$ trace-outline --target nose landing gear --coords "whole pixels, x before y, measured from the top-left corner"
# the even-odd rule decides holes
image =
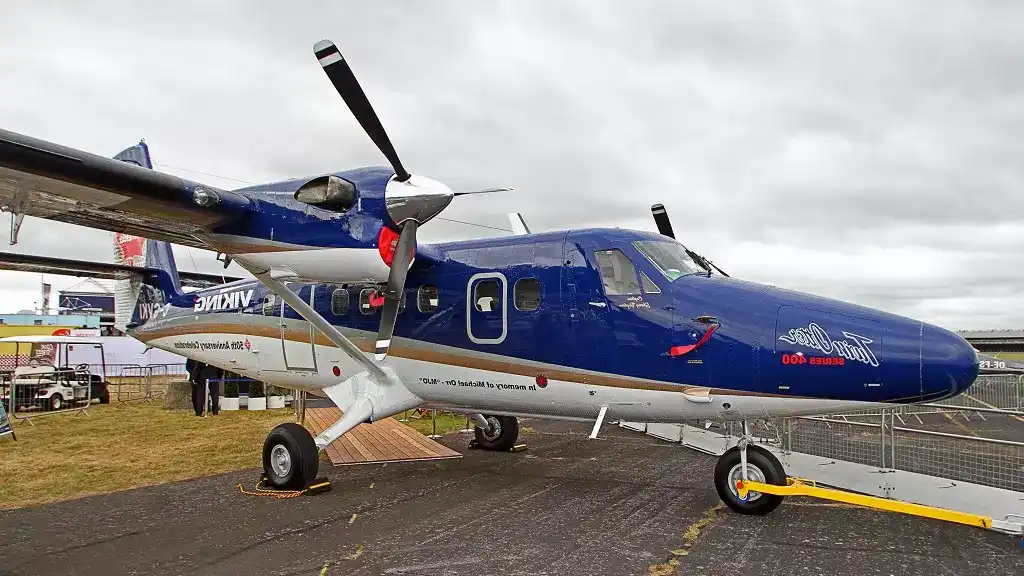
[[[719,459],[715,468],[714,479],[716,490],[724,503],[736,512],[748,515],[765,515],[777,508],[783,500],[783,496],[748,491],[745,498],[740,496],[737,486],[737,481],[746,480],[783,486],[788,482],[782,463],[769,450],[751,443],[751,436],[747,423],[743,421],[743,435],[737,445],[724,453]]]

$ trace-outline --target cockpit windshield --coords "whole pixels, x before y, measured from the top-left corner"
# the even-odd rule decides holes
[[[694,274],[705,274],[706,270],[696,263],[687,253],[685,248],[677,242],[665,241],[637,241],[633,243],[636,248],[657,267],[662,274],[671,281],[683,276]]]

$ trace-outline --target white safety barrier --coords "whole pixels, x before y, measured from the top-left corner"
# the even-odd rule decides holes
[[[1024,416],[1017,413],[1021,381],[1017,378],[983,377],[975,396],[937,405],[897,407],[880,411],[838,415],[764,420],[750,423],[756,442],[774,452],[786,468],[788,476],[810,479],[825,485],[876,496],[993,517],[993,528],[1006,533],[1024,534],[1024,440]],[[619,426],[707,453],[719,456],[739,441],[740,425],[703,423],[665,424],[620,421]],[[980,397],[994,408],[978,407],[967,404]]]

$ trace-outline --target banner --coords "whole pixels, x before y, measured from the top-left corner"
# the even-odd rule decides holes
[[[49,307],[51,292],[51,285],[47,283],[42,283],[42,315],[49,315]]]
[[[0,437],[1,437],[7,434],[13,434],[13,428],[6,412],[4,408],[4,403],[0,401]]]

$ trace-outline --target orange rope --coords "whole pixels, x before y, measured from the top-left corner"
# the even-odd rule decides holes
[[[286,491],[261,488],[262,480],[254,487],[254,491],[246,491],[241,483],[236,485],[242,494],[257,496],[267,496],[279,499],[293,498],[302,495],[306,490],[298,490]]]

